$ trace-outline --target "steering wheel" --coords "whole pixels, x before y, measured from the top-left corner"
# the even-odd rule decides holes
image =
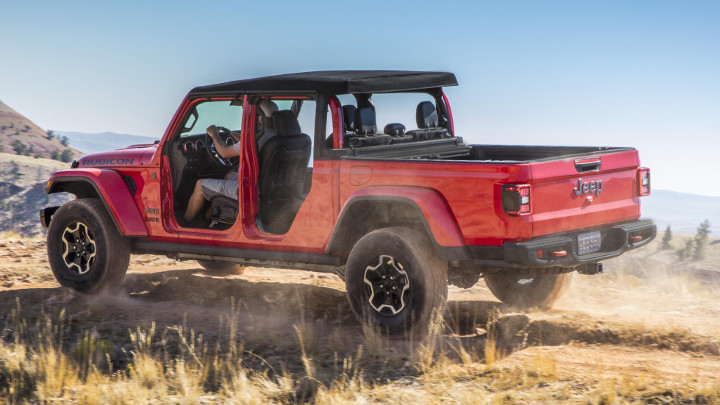
[[[232,168],[239,164],[239,157],[224,158],[219,154],[211,136],[206,133],[205,138],[206,150],[210,161],[217,166],[224,169]],[[225,127],[217,126],[219,137],[225,144],[229,146],[235,144],[235,140],[231,135],[231,131]]]

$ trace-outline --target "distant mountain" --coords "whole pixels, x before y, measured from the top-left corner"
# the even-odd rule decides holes
[[[7,105],[0,101],[0,152],[11,154],[43,158],[54,158],[59,159],[63,152],[67,153],[65,157],[69,160],[82,156],[80,152],[71,147],[63,145],[59,139],[49,134],[30,120]]]
[[[669,224],[674,233],[692,234],[696,233],[698,225],[706,219],[710,221],[713,236],[720,236],[720,197],[703,196],[664,190],[653,190],[650,196],[641,198],[641,208],[643,217],[654,219],[658,225],[658,234],[661,235]]]
[[[123,134],[119,134],[111,132],[93,133],[70,132],[62,131],[53,132],[58,135],[67,137],[70,145],[86,154],[102,152],[122,148],[130,145],[152,143],[159,138],[146,137],[142,136]]]

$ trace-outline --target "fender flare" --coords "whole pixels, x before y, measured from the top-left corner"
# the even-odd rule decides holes
[[[405,204],[413,209],[421,220],[430,239],[437,248],[465,249],[465,242],[453,213],[445,200],[440,193],[432,189],[408,186],[373,186],[356,191],[350,195],[342,208],[334,229],[327,245],[326,253],[331,253],[344,226],[352,220],[348,214],[355,204],[365,204],[369,202],[389,202]]]
[[[113,221],[123,235],[130,237],[145,237],[149,236],[144,220],[128,187],[122,176],[114,170],[106,169],[90,168],[86,169],[75,169],[60,171],[53,174],[49,180],[45,190],[46,194],[61,192],[75,193],[78,198],[87,198],[83,195],[78,195],[78,190],[75,186],[82,183],[83,187],[91,187],[103,203]]]

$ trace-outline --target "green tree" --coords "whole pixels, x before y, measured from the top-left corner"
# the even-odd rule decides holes
[[[668,225],[665,231],[664,235],[662,239],[661,249],[664,250],[668,250],[672,248],[671,244],[672,234],[671,227],[672,226]]]
[[[69,149],[64,149],[60,156],[60,160],[63,162],[70,162],[73,160],[72,157],[72,151]]]
[[[50,130],[48,130],[47,129],[45,138],[49,140],[52,140],[55,136],[54,131]]]
[[[57,137],[62,145],[64,146],[68,146],[69,145],[69,141],[68,137],[64,136],[57,136]]]
[[[60,160],[60,152],[58,151],[53,151],[51,154],[51,159],[56,160]]]
[[[678,249],[677,253],[678,257],[680,260],[684,260],[689,258],[693,256],[693,254],[695,247],[695,242],[694,238],[688,238],[685,243],[685,247],[683,248]]]
[[[696,234],[694,240],[695,249],[693,257],[696,260],[701,260],[705,258],[705,252],[707,244],[711,226],[710,222],[707,219],[698,226]]]
[[[11,146],[15,152],[16,154],[21,155],[25,153],[27,149],[27,145],[18,140],[14,140],[11,144]]]

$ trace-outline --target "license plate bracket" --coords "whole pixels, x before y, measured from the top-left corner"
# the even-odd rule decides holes
[[[592,232],[584,233],[578,235],[577,239],[578,245],[578,254],[580,256],[596,252],[601,249],[601,242],[602,240],[600,231],[596,231]]]

